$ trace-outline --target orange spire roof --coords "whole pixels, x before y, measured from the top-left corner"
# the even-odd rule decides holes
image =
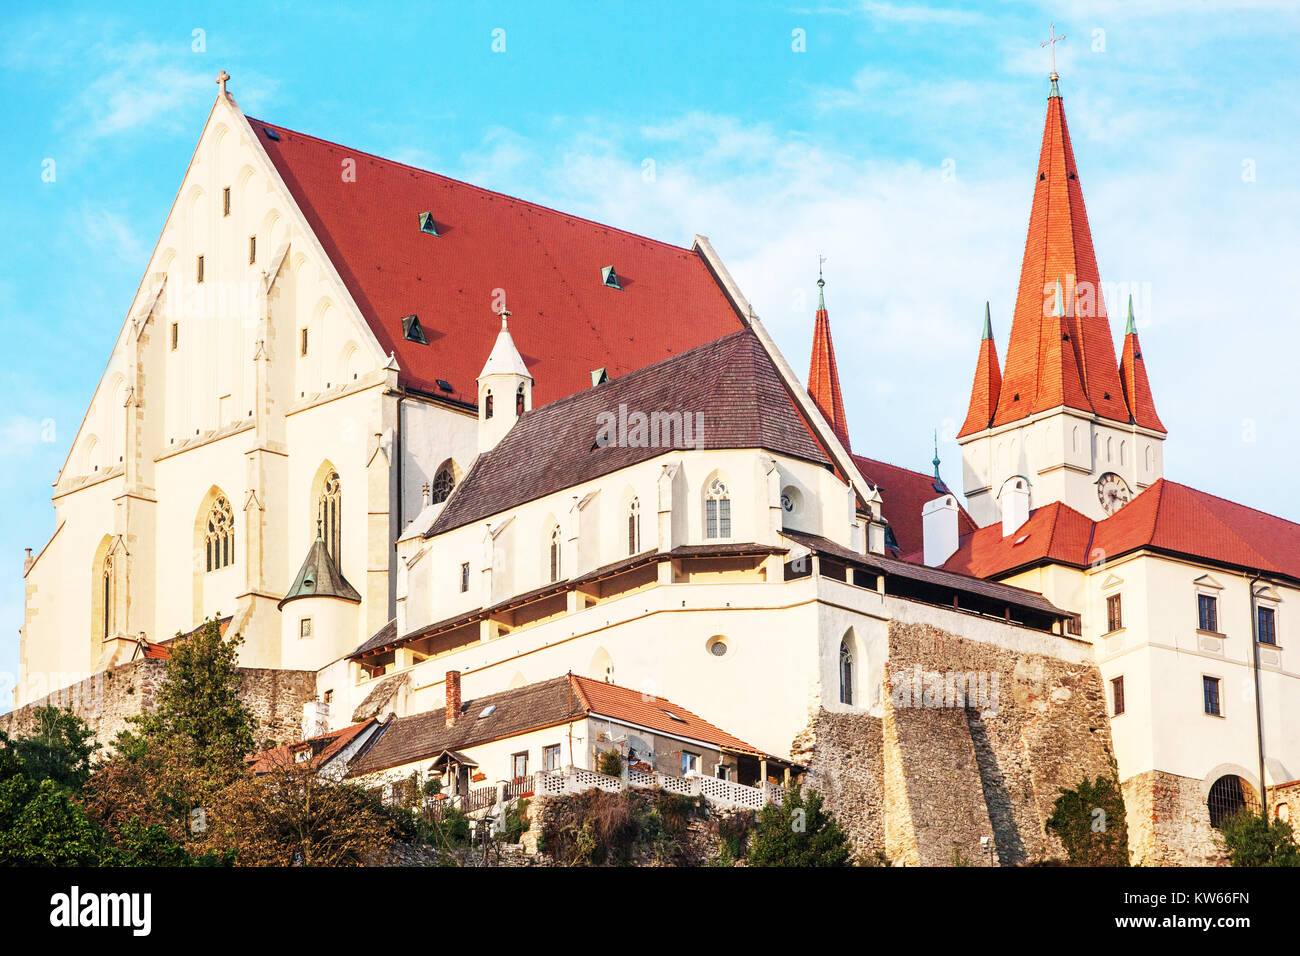
[[[808,392],[846,450],[850,448],[846,419],[827,312],[822,291],[824,279],[819,276],[819,303],[816,315],[808,384]]]
[[[1129,418],[1101,288],[1099,274],[1061,97],[1054,79],[1048,106],[1023,262],[1001,392],[991,424],[1002,425],[1061,404],[1126,424]]]
[[[1125,396],[1133,421],[1142,427],[1167,432],[1156,412],[1134,319],[1131,294],[1128,303],[1128,316],[1120,368],[1120,374]]]
[[[986,312],[977,365],[967,416],[959,432],[958,437],[984,430],[989,426],[998,403],[1002,381],[1002,377],[995,343],[993,339],[989,306],[986,301]]]

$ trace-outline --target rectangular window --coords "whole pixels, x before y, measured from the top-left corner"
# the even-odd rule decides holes
[[[1111,680],[1112,698],[1112,715],[1117,716],[1122,715],[1125,711],[1124,686],[1124,680],[1122,675]]]
[[[1198,601],[1199,630],[1218,633],[1217,614],[1217,598],[1211,595],[1199,594]]]
[[[1260,607],[1257,610],[1258,624],[1257,638],[1260,644],[1276,645],[1276,631],[1275,612],[1274,608]]]
[[[308,353],[308,329],[304,327],[301,329],[300,350],[300,355],[305,357]]]
[[[174,351],[178,348],[179,334],[178,323],[174,322],[170,324],[170,348]]]
[[[249,264],[254,264],[256,261],[256,255],[257,251],[256,244],[256,236],[249,236],[248,249],[248,260]]]
[[[512,779],[519,780],[527,776],[528,752],[524,752],[511,755],[511,769]]]
[[[1122,604],[1121,595],[1116,594],[1107,598],[1107,610],[1108,632],[1113,632],[1122,628]]]
[[[730,512],[730,501],[727,497],[720,499],[707,499],[706,504],[706,528],[705,535],[706,539],[714,539],[727,538],[731,537]]]
[[[557,744],[548,746],[543,749],[543,769],[547,771],[556,771],[560,769],[561,765],[561,744]]]
[[[223,187],[223,217],[227,217],[230,216],[231,210],[231,187]]]
[[[724,764],[719,764],[717,770],[717,775],[718,779],[730,781],[733,780],[733,769],[731,766]]]
[[[469,563],[461,563],[461,571],[460,590],[463,594],[468,591],[469,587],[470,571],[470,567]]]
[[[698,773],[699,767],[700,755],[686,751],[681,751],[681,773],[683,777],[694,773]]]
[[[309,639],[313,637],[312,620],[310,617],[300,619],[300,639]]]
[[[198,255],[196,261],[196,282],[200,283],[204,282],[205,270],[205,260],[203,255]]]
[[[1221,710],[1220,679],[1215,677],[1203,676],[1204,713],[1208,715],[1222,716]]]

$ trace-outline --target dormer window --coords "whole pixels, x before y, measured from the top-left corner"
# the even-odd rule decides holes
[[[428,344],[427,339],[418,318],[417,314],[410,314],[402,318],[403,333],[405,339],[421,344]]]
[[[622,291],[622,287],[618,276],[613,265],[602,267],[602,278],[603,284],[607,287]]]

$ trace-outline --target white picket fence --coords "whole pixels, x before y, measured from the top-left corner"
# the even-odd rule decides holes
[[[658,788],[677,794],[689,796],[702,796],[710,803],[728,807],[737,807],[758,810],[768,803],[781,804],[785,793],[784,788],[770,784],[761,787],[752,787],[713,777],[701,776],[676,777],[656,772],[652,773],[636,770],[628,770],[626,785],[646,789]],[[534,776],[534,791],[537,795],[556,796],[583,792],[593,788],[617,793],[626,787],[624,781],[619,777],[588,770],[571,768],[561,771],[539,771]]]

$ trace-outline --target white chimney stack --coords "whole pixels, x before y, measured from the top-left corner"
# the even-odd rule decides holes
[[[959,545],[958,520],[958,507],[954,496],[949,494],[927,502],[922,508],[923,535],[923,558],[925,564],[932,567],[942,565],[955,553]]]
[[[303,706],[302,731],[302,738],[307,739],[319,736],[329,731],[329,704],[319,700],[305,702]]]
[[[1011,535],[1027,522],[1029,515],[1029,490],[1027,481],[1022,477],[1015,477],[1004,484],[1001,495],[1002,525],[1002,537]]]

